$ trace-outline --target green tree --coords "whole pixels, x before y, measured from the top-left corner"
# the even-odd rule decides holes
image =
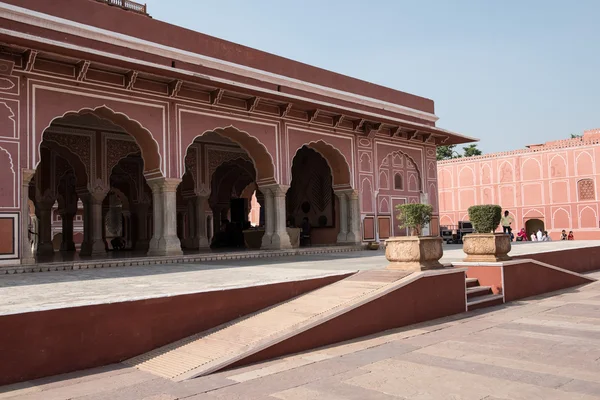
[[[472,144],[468,146],[463,148],[464,152],[464,157],[469,157],[482,155],[482,151],[479,149],[478,149],[476,144]]]
[[[573,139],[574,138],[581,138],[582,136],[583,135],[572,134],[569,136]]]
[[[437,159],[438,161],[451,159],[463,157],[458,153],[457,153],[455,149],[456,145],[448,145],[446,146],[438,146],[437,149]]]

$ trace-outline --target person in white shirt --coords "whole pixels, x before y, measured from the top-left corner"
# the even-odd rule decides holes
[[[537,237],[537,241],[542,241],[543,237],[543,234],[541,230],[542,229],[538,229],[536,236]]]
[[[544,231],[543,236],[543,237],[542,241],[546,241],[547,242],[552,241],[552,240],[547,231]]]
[[[531,236],[531,241],[533,242],[537,241],[537,237],[535,233],[532,233]]]

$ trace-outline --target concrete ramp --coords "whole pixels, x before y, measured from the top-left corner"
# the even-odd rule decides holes
[[[124,364],[176,381],[180,381],[212,373],[239,363],[303,333],[348,313],[422,279],[432,275],[458,275],[456,269],[444,272],[439,271],[412,273],[385,270],[360,272],[350,277],[330,285],[207,331],[187,338],[125,361]],[[462,304],[457,304],[455,313],[464,311],[464,272],[460,272],[456,281],[458,299],[462,298]],[[329,341],[337,339],[331,337],[324,340],[318,340],[314,343],[322,345]]]

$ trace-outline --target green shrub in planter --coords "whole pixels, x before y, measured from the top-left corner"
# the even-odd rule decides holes
[[[399,228],[408,228],[411,236],[417,236],[421,235],[422,227],[430,222],[433,211],[433,206],[426,204],[402,204],[395,207],[399,212],[397,218],[400,222]]]
[[[497,205],[476,205],[468,208],[468,213],[470,221],[473,225],[474,228],[477,233],[493,233],[501,222],[502,208]]]

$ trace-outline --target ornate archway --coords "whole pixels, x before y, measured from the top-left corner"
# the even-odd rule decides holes
[[[330,144],[322,140],[309,142],[304,144],[296,150],[295,154],[304,147],[306,147],[315,151],[320,154],[327,163],[331,171],[333,188],[339,190],[354,188],[352,176],[348,162],[343,154],[336,148]],[[293,162],[290,166],[290,178],[292,175]]]
[[[187,169],[197,166],[198,159],[188,158],[190,154],[189,150],[196,140],[201,138],[208,133],[212,132],[238,145],[248,156],[252,161],[256,174],[256,180],[259,185],[268,185],[278,183],[276,176],[276,168],[272,156],[267,149],[266,146],[253,136],[246,132],[238,129],[232,126],[220,127],[205,131],[201,134],[194,137],[192,141],[185,146],[185,156],[182,162],[181,175],[183,175]]]
[[[66,117],[92,115],[102,120],[108,121],[124,130],[130,136],[134,139],[141,152],[142,157],[144,160],[144,175],[149,179],[153,179],[166,176],[162,163],[162,158],[159,149],[159,145],[150,132],[137,121],[130,118],[124,113],[116,112],[105,105],[94,108],[84,108],[74,111],[68,111],[63,114],[50,119],[48,123],[44,126],[39,135],[40,139],[37,148],[37,159],[35,154],[33,155],[34,169],[39,162],[40,147],[47,135],[48,130],[53,124]],[[70,148],[75,147],[78,155],[85,164],[87,157],[91,157],[91,154],[94,144],[84,140],[76,141],[72,139],[64,144]]]
[[[336,148],[322,140],[318,140],[306,144],[299,148],[294,155],[290,172],[291,184],[286,197],[287,218],[296,226],[302,225],[305,231],[311,226],[310,244],[353,243],[360,240],[360,220],[358,197],[357,192],[352,189],[353,181],[349,166],[343,154]],[[336,203],[336,196],[339,201]]]

